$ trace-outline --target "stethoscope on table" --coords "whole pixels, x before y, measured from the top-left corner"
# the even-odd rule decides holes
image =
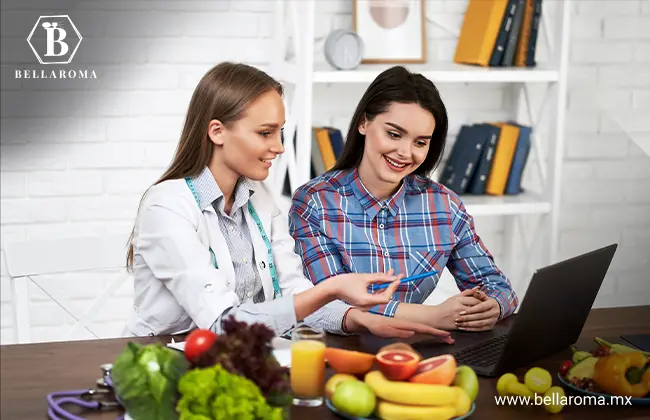
[[[86,409],[97,411],[115,409],[122,407],[117,396],[114,392],[112,385],[111,372],[112,368],[112,364],[105,364],[101,366],[102,372],[102,377],[97,380],[96,388],[55,392],[47,394],[48,410],[48,418],[54,420],[85,420],[85,418],[70,412],[63,407],[73,405]],[[116,420],[124,420],[124,415],[120,415]]]

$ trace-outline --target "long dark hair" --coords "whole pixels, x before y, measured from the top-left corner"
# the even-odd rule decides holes
[[[218,118],[226,127],[242,118],[248,105],[267,91],[274,90],[283,96],[283,88],[280,83],[264,72],[254,67],[242,63],[222,62],[209,70],[201,79],[195,89],[191,98],[176,153],[169,167],[154,185],[166,180],[197,176],[208,164],[212,155],[214,145],[208,135],[208,125],[211,120]],[[130,272],[133,267],[134,252],[133,247],[134,228],[129,239],[127,258],[127,268]]]
[[[358,129],[364,118],[368,121],[372,121],[376,116],[387,111],[391,103],[415,103],[432,113],[435,121],[435,126],[427,155],[423,163],[413,173],[419,175],[428,176],[440,162],[443,155],[448,129],[448,120],[446,108],[435,85],[429,80],[420,74],[411,72],[402,66],[394,66],[380,73],[367,89],[356,108],[348,130],[343,151],[332,170],[350,169],[358,166],[363,156],[365,144],[365,135],[361,134]]]

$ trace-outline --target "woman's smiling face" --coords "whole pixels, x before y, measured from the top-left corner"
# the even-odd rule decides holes
[[[363,156],[359,170],[372,175],[376,180],[384,183],[393,184],[397,187],[404,178],[416,170],[425,160],[429,151],[431,137],[435,127],[435,119],[431,113],[415,103],[400,103],[394,102],[388,108],[386,112],[378,115],[371,121],[363,121],[359,127],[359,132],[366,137]]]

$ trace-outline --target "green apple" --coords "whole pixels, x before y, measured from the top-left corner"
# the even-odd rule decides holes
[[[456,374],[453,385],[458,386],[465,390],[470,398],[471,401],[474,401],[479,391],[479,382],[476,374],[472,368],[468,366],[462,365],[457,367]]]
[[[337,386],[332,397],[332,403],[337,409],[346,414],[356,417],[360,417],[364,418],[370,416],[374,411],[376,404],[376,396],[373,390],[365,382],[359,381],[344,381]]]
[[[340,384],[344,382],[349,380],[358,381],[358,380],[355,376],[348,374],[340,374],[336,373],[330,378],[326,384],[325,392],[327,399],[331,400],[336,389]]]

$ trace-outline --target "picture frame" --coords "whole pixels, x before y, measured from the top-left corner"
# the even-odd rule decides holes
[[[363,41],[364,47],[364,57],[361,64],[394,64],[427,63],[427,52],[425,0],[353,0],[353,28]]]

